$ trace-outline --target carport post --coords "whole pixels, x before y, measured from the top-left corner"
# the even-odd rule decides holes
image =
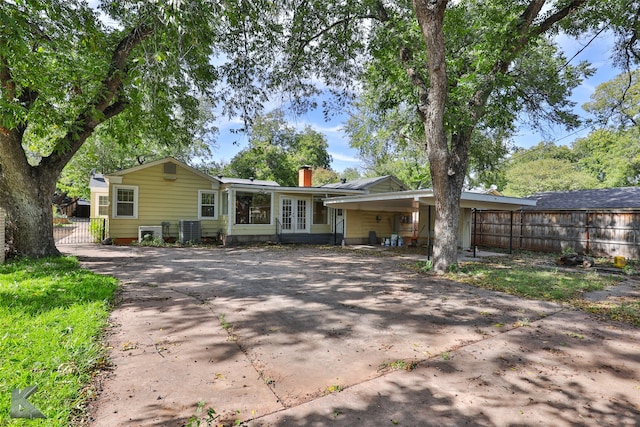
[[[512,252],[512,248],[513,232],[513,220],[514,212],[512,211],[510,211],[510,227],[509,250],[509,254],[513,253]]]
[[[477,209],[473,207],[473,258],[477,257],[476,256],[476,246],[477,220]]]
[[[430,260],[431,254],[431,207],[429,204],[428,209],[428,222],[427,243],[427,260]]]

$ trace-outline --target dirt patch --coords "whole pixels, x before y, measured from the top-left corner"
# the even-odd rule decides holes
[[[419,425],[430,418],[435,424],[456,425],[469,421],[497,425],[526,423],[531,420],[561,425],[572,416],[588,425],[601,425],[614,421],[619,425],[639,421],[638,400],[640,361],[637,356],[640,345],[639,330],[622,325],[593,323],[584,313],[564,312],[561,305],[517,298],[411,272],[401,266],[415,257],[291,246],[211,249],[183,248],[75,247],[83,265],[95,271],[119,277],[123,284],[122,301],[111,316],[110,354],[114,367],[91,411],[92,426],[184,426],[197,411],[199,401],[218,412],[218,424],[269,425],[380,425],[380,420],[401,425]],[[597,404],[593,399],[612,399],[626,409],[615,419],[611,404]],[[603,369],[602,358],[607,358],[612,369]],[[598,386],[615,383],[610,389]]]

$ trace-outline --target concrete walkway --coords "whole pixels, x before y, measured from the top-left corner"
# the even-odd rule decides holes
[[[237,419],[246,426],[376,426],[473,425],[640,426],[640,330],[623,324],[595,321],[584,313],[565,310],[561,305],[517,298],[411,272],[401,265],[416,262],[412,257],[392,257],[376,252],[291,247],[195,249],[77,246],[65,248],[91,270],[119,277],[124,285],[119,306],[112,312],[109,339],[114,370],[101,382],[101,392],[92,408],[92,426],[184,426],[197,412],[198,401],[217,412],[216,424],[233,425]]]

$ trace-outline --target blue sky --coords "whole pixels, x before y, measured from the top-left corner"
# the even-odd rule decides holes
[[[582,85],[575,89],[571,98],[576,104],[575,112],[582,117],[587,117],[581,106],[588,101],[598,85],[615,77],[621,71],[614,68],[610,56],[610,51],[613,44],[613,35],[605,32],[584,48],[590,39],[578,40],[564,36],[559,36],[555,39],[565,53],[567,58],[571,58],[582,49],[585,48],[573,61],[588,60],[596,70],[595,74],[588,79],[584,81]],[[318,110],[299,117],[289,116],[290,124],[301,130],[308,125],[317,131],[325,135],[329,144],[329,152],[333,158],[332,169],[339,172],[349,167],[362,168],[362,163],[358,157],[358,152],[350,147],[348,139],[341,128],[347,119],[347,115],[337,113],[333,115],[330,121],[325,121],[322,111]],[[542,133],[532,130],[524,122],[513,139],[516,146],[528,148],[542,141],[551,141],[557,144],[570,145],[575,139],[586,136],[589,132],[589,128],[569,131],[562,128],[551,128]],[[247,142],[246,136],[230,133],[231,129],[238,128],[241,124],[237,122],[220,120],[217,124],[220,131],[217,140],[217,145],[214,151],[214,157],[219,161],[230,161],[233,156],[246,146]],[[91,7],[96,8],[99,0],[88,0]],[[103,14],[101,18],[109,25],[114,25]]]
[[[335,114],[330,121],[326,122],[321,111],[313,111],[301,117],[289,116],[290,124],[302,130],[306,125],[325,135],[329,144],[329,152],[333,158],[332,169],[339,172],[349,167],[362,168],[362,163],[358,157],[358,152],[350,147],[348,139],[342,130],[342,126],[347,118],[346,114]],[[610,51],[614,37],[610,34],[603,33],[591,43],[574,59],[572,63],[584,60],[591,62],[596,71],[594,75],[584,81],[582,85],[575,89],[571,98],[576,104],[575,112],[582,117],[586,117],[586,113],[581,109],[582,104],[589,101],[591,95],[598,85],[615,77],[621,71],[615,69],[610,58]],[[576,139],[585,136],[589,133],[589,129],[567,131],[563,128],[549,128],[543,133],[531,129],[523,123],[513,139],[516,146],[528,148],[542,141],[552,141],[559,145],[567,145]],[[229,129],[240,127],[238,123],[221,121],[218,125],[220,132],[217,139],[218,143],[214,153],[217,160],[229,161],[239,151],[247,145],[246,136],[230,133]],[[559,36],[557,42],[565,52],[567,58],[571,58],[588,43],[589,38],[577,41],[572,38]]]

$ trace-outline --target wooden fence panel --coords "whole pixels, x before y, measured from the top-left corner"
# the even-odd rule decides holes
[[[597,256],[623,256],[634,259],[640,258],[640,210],[636,211],[518,211],[514,212],[502,211],[478,211],[475,223],[475,245],[480,246],[548,252],[560,252],[569,248],[579,253],[585,253]]]

